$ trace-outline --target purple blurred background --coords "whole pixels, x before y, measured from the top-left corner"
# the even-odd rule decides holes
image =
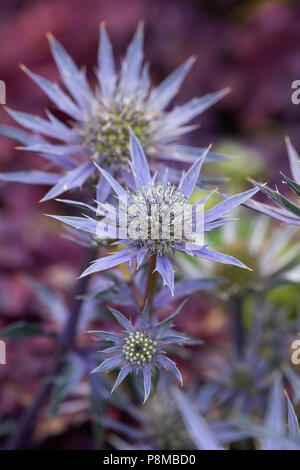
[[[2,0],[0,8],[0,40],[1,48],[0,79],[5,81],[7,89],[7,105],[14,109],[40,114],[51,105],[46,97],[18,67],[21,62],[35,72],[54,81],[58,79],[58,74],[51,56],[45,35],[48,30],[61,42],[79,65],[86,65],[92,82],[97,53],[99,22],[105,20],[117,57],[122,56],[139,20],[145,20],[145,54],[151,65],[152,79],[156,84],[189,56],[195,54],[198,58],[178,97],[177,103],[228,86],[233,88],[233,92],[200,118],[201,128],[189,137],[189,143],[205,146],[211,142],[219,149],[227,149],[230,142],[236,142],[235,150],[251,160],[253,152],[265,167],[270,182],[279,182],[279,169],[289,171],[283,137],[289,133],[296,147],[300,148],[300,135],[298,131],[300,107],[291,103],[291,83],[300,77],[300,2],[209,0],[205,1],[143,0],[56,0],[49,1],[27,0]],[[39,205],[38,201],[43,193],[43,188],[18,184],[0,184],[0,327],[19,319],[40,321],[39,307],[23,281],[24,273],[28,274],[63,292],[68,292],[78,272],[82,250],[60,236],[61,226],[42,215],[55,212],[59,210],[55,202]],[[18,414],[30,401],[39,384],[39,378],[47,372],[53,353],[53,344],[50,340],[36,339],[18,343],[8,349],[7,367],[0,367],[0,415]],[[38,156],[15,150],[15,143],[0,136],[0,171],[13,171],[42,167],[43,161]],[[0,115],[1,123],[14,124],[2,109]],[[46,436],[53,431],[48,429],[43,431]],[[204,313],[208,300],[202,304]],[[208,330],[217,326],[207,324]],[[58,424],[57,433],[62,431]]]

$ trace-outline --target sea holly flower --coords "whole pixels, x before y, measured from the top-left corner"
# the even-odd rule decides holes
[[[90,233],[97,237],[103,238],[109,236],[118,240],[114,243],[128,246],[115,253],[97,260],[83,272],[82,277],[90,274],[108,269],[119,264],[137,259],[137,267],[140,267],[146,257],[156,262],[153,269],[161,275],[165,284],[174,292],[174,271],[170,258],[173,252],[178,251],[222,263],[232,264],[247,269],[247,266],[233,257],[212,250],[202,243],[196,243],[205,233],[230,221],[224,217],[228,212],[244,202],[258,191],[256,188],[227,198],[212,208],[203,213],[203,205],[210,196],[193,205],[187,203],[196,185],[201,167],[208,153],[208,148],[204,151],[199,159],[182,176],[179,185],[174,185],[167,181],[167,171],[162,181],[156,181],[156,175],[152,178],[145,154],[137,138],[132,132],[130,136],[131,164],[135,185],[135,190],[125,189],[108,173],[103,168],[97,167],[109,183],[119,199],[119,207],[98,203],[97,213],[109,213],[105,221],[98,222],[92,218],[51,216],[73,227]],[[186,226],[190,229],[185,232]]]
[[[132,128],[143,144],[150,158],[193,161],[202,153],[200,148],[178,145],[178,138],[194,128],[187,123],[226,95],[230,89],[225,89],[199,98],[195,98],[185,104],[166,111],[167,107],[177,93],[194,60],[192,57],[180,66],[157,87],[151,89],[148,66],[143,64],[143,25],[139,26],[122,62],[120,72],[116,72],[111,44],[103,24],[100,27],[100,39],[97,70],[98,84],[94,92],[88,83],[84,72],[78,68],[66,51],[50,33],[48,37],[53,56],[68,94],[57,85],[21,66],[27,74],[44,92],[57,107],[61,111],[69,116],[71,120],[68,126],[47,111],[47,119],[6,108],[9,114],[21,125],[36,134],[31,134],[9,126],[0,126],[0,133],[14,139],[22,144],[21,149],[36,152],[47,159],[58,172],[19,172],[0,174],[1,180],[37,184],[54,185],[44,197],[43,201],[55,198],[65,191],[82,186],[95,171],[94,160],[110,171],[130,181],[129,163],[128,129]],[[98,198],[105,200],[110,188],[102,176],[98,186]],[[217,159],[225,158],[212,153],[208,158]],[[41,136],[49,137],[58,143],[53,143]]]
[[[182,385],[182,377],[176,365],[165,353],[165,346],[172,344],[183,344],[189,340],[182,334],[172,330],[173,319],[179,312],[182,306],[177,309],[167,318],[159,322],[155,315],[149,318],[149,309],[146,301],[143,311],[137,318],[134,324],[122,314],[114,309],[110,309],[112,314],[123,328],[122,333],[117,333],[102,331],[92,331],[91,333],[98,335],[114,345],[100,352],[110,356],[91,372],[103,372],[115,369],[120,367],[120,371],[113,387],[112,392],[118,387],[128,374],[132,372],[143,376],[144,394],[144,402],[146,402],[151,390],[151,377],[155,368],[161,369],[165,369],[173,373]]]
[[[260,183],[254,182],[254,184],[274,202],[277,206],[259,202],[254,200],[247,203],[247,206],[265,214],[269,215],[285,223],[300,226],[300,206],[283,196],[278,190],[279,189],[274,190]],[[299,199],[300,195],[300,157],[296,150],[288,137],[286,139],[287,148],[291,171],[293,179],[280,172],[283,178],[283,182],[286,183]]]

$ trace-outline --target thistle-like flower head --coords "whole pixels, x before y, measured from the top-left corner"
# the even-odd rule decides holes
[[[116,389],[129,373],[134,372],[138,374],[142,374],[144,383],[144,403],[150,394],[151,386],[151,377],[155,368],[168,370],[174,374],[178,380],[182,383],[182,377],[175,363],[165,355],[165,347],[169,344],[183,344],[189,340],[182,334],[171,329],[174,317],[179,313],[181,306],[166,319],[160,322],[154,315],[150,320],[147,302],[142,313],[137,319],[134,324],[122,314],[114,309],[110,309],[113,315],[124,329],[121,333],[117,333],[101,331],[92,331],[91,333],[99,335],[105,341],[111,342],[113,346],[103,350],[102,352],[108,355],[108,359],[104,360],[93,372],[100,372],[112,370],[116,368],[120,368],[119,374],[112,390],[112,392]]]
[[[181,230],[182,216],[185,206],[187,206],[187,198],[180,190],[177,186],[169,183],[165,184],[161,182],[151,182],[135,191],[130,193],[128,207],[128,226],[135,222],[140,228],[144,228],[138,238],[132,238],[131,243],[141,249],[146,249],[149,255],[163,255],[174,243],[183,241],[183,235]],[[169,224],[163,223],[169,220]],[[137,235],[133,232],[133,236]]]
[[[115,192],[119,202],[118,207],[99,203],[95,211],[99,214],[107,214],[104,220],[98,221],[90,218],[53,216],[74,228],[86,231],[99,238],[112,238],[122,245],[128,245],[125,249],[96,261],[83,272],[82,277],[95,272],[101,271],[136,258],[138,269],[146,257],[155,257],[155,270],[161,274],[165,284],[174,292],[174,272],[170,259],[173,252],[178,251],[223,263],[232,264],[244,268],[248,268],[243,263],[230,256],[210,250],[203,242],[203,236],[204,232],[223,225],[230,220],[223,218],[228,212],[244,202],[258,191],[256,188],[227,198],[209,210],[203,211],[206,200],[213,194],[193,205],[187,203],[196,185],[201,167],[207,155],[209,148],[205,150],[187,172],[182,174],[181,180],[177,186],[168,182],[168,172],[166,171],[161,181],[156,181],[156,175],[152,178],[145,154],[136,136],[131,132],[130,138],[131,160],[130,164],[134,178],[135,189],[125,189],[105,170],[98,166],[99,170]]]
[[[81,186],[96,170],[91,161],[96,161],[125,180],[130,178],[129,167],[130,154],[128,142],[129,128],[133,130],[146,149],[149,157],[176,160],[180,157],[184,161],[194,161],[201,152],[199,148],[177,145],[177,138],[190,130],[195,126],[186,126],[188,122],[226,95],[229,90],[225,89],[191,101],[170,111],[165,110],[177,93],[195,58],[191,58],[181,65],[156,88],[151,88],[148,66],[143,64],[143,25],[139,26],[122,62],[120,72],[116,70],[110,41],[103,24],[100,27],[100,39],[97,70],[98,84],[96,90],[92,90],[83,71],[79,69],[64,49],[52,35],[48,35],[50,46],[64,85],[68,93],[64,92],[59,86],[31,72],[25,66],[21,67],[46,94],[60,110],[71,118],[70,124],[66,125],[47,111],[47,119],[10,109],[6,110],[18,123],[37,134],[33,135],[8,126],[0,126],[0,133],[15,139],[23,145],[22,149],[37,152],[50,161],[53,166],[61,169],[64,173],[24,172],[1,174],[2,180],[54,185],[42,200],[46,200],[56,197],[67,190]],[[98,195],[104,201],[110,187],[105,184],[105,179],[101,178],[98,188]],[[40,135],[55,139],[59,143],[51,143]],[[210,154],[213,160],[221,156]]]

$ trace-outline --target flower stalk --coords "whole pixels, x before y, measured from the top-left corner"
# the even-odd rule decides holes
[[[149,259],[148,275],[145,294],[144,305],[148,300],[149,309],[151,313],[152,310],[153,302],[155,295],[156,285],[157,279],[156,262],[156,255],[152,255]]]

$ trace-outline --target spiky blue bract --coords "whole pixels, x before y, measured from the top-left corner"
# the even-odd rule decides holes
[[[30,71],[22,64],[22,69],[41,89],[60,111],[68,115],[71,119],[68,126],[48,112],[45,118],[6,108],[12,118],[30,132],[22,131],[9,126],[0,126],[0,133],[17,141],[22,144],[21,149],[39,153],[53,166],[60,169],[60,173],[38,174],[33,175],[20,172],[0,175],[0,179],[8,181],[53,185],[51,189],[41,200],[45,201],[54,198],[66,191],[82,186],[96,170],[91,161],[95,160],[111,172],[126,180],[130,172],[128,136],[130,127],[140,139],[149,157],[178,160],[178,149],[176,145],[178,138],[194,127],[186,124],[225,96],[231,90],[227,88],[200,98],[195,98],[187,103],[167,111],[166,109],[177,93],[184,79],[194,62],[194,58],[189,59],[179,67],[157,87],[151,88],[148,66],[143,64],[143,25],[139,26],[128,48],[119,72],[115,68],[112,47],[104,25],[101,23],[97,73],[98,81],[96,89],[92,90],[83,71],[75,63],[58,41],[50,33],[48,36],[50,47],[65,89]],[[185,146],[181,158],[184,162],[197,160],[203,149]],[[109,186],[103,187],[103,177],[99,187],[98,195],[103,201],[107,197]],[[224,156],[210,154],[211,160],[223,160]],[[50,143],[47,138],[55,139],[58,143]]]

